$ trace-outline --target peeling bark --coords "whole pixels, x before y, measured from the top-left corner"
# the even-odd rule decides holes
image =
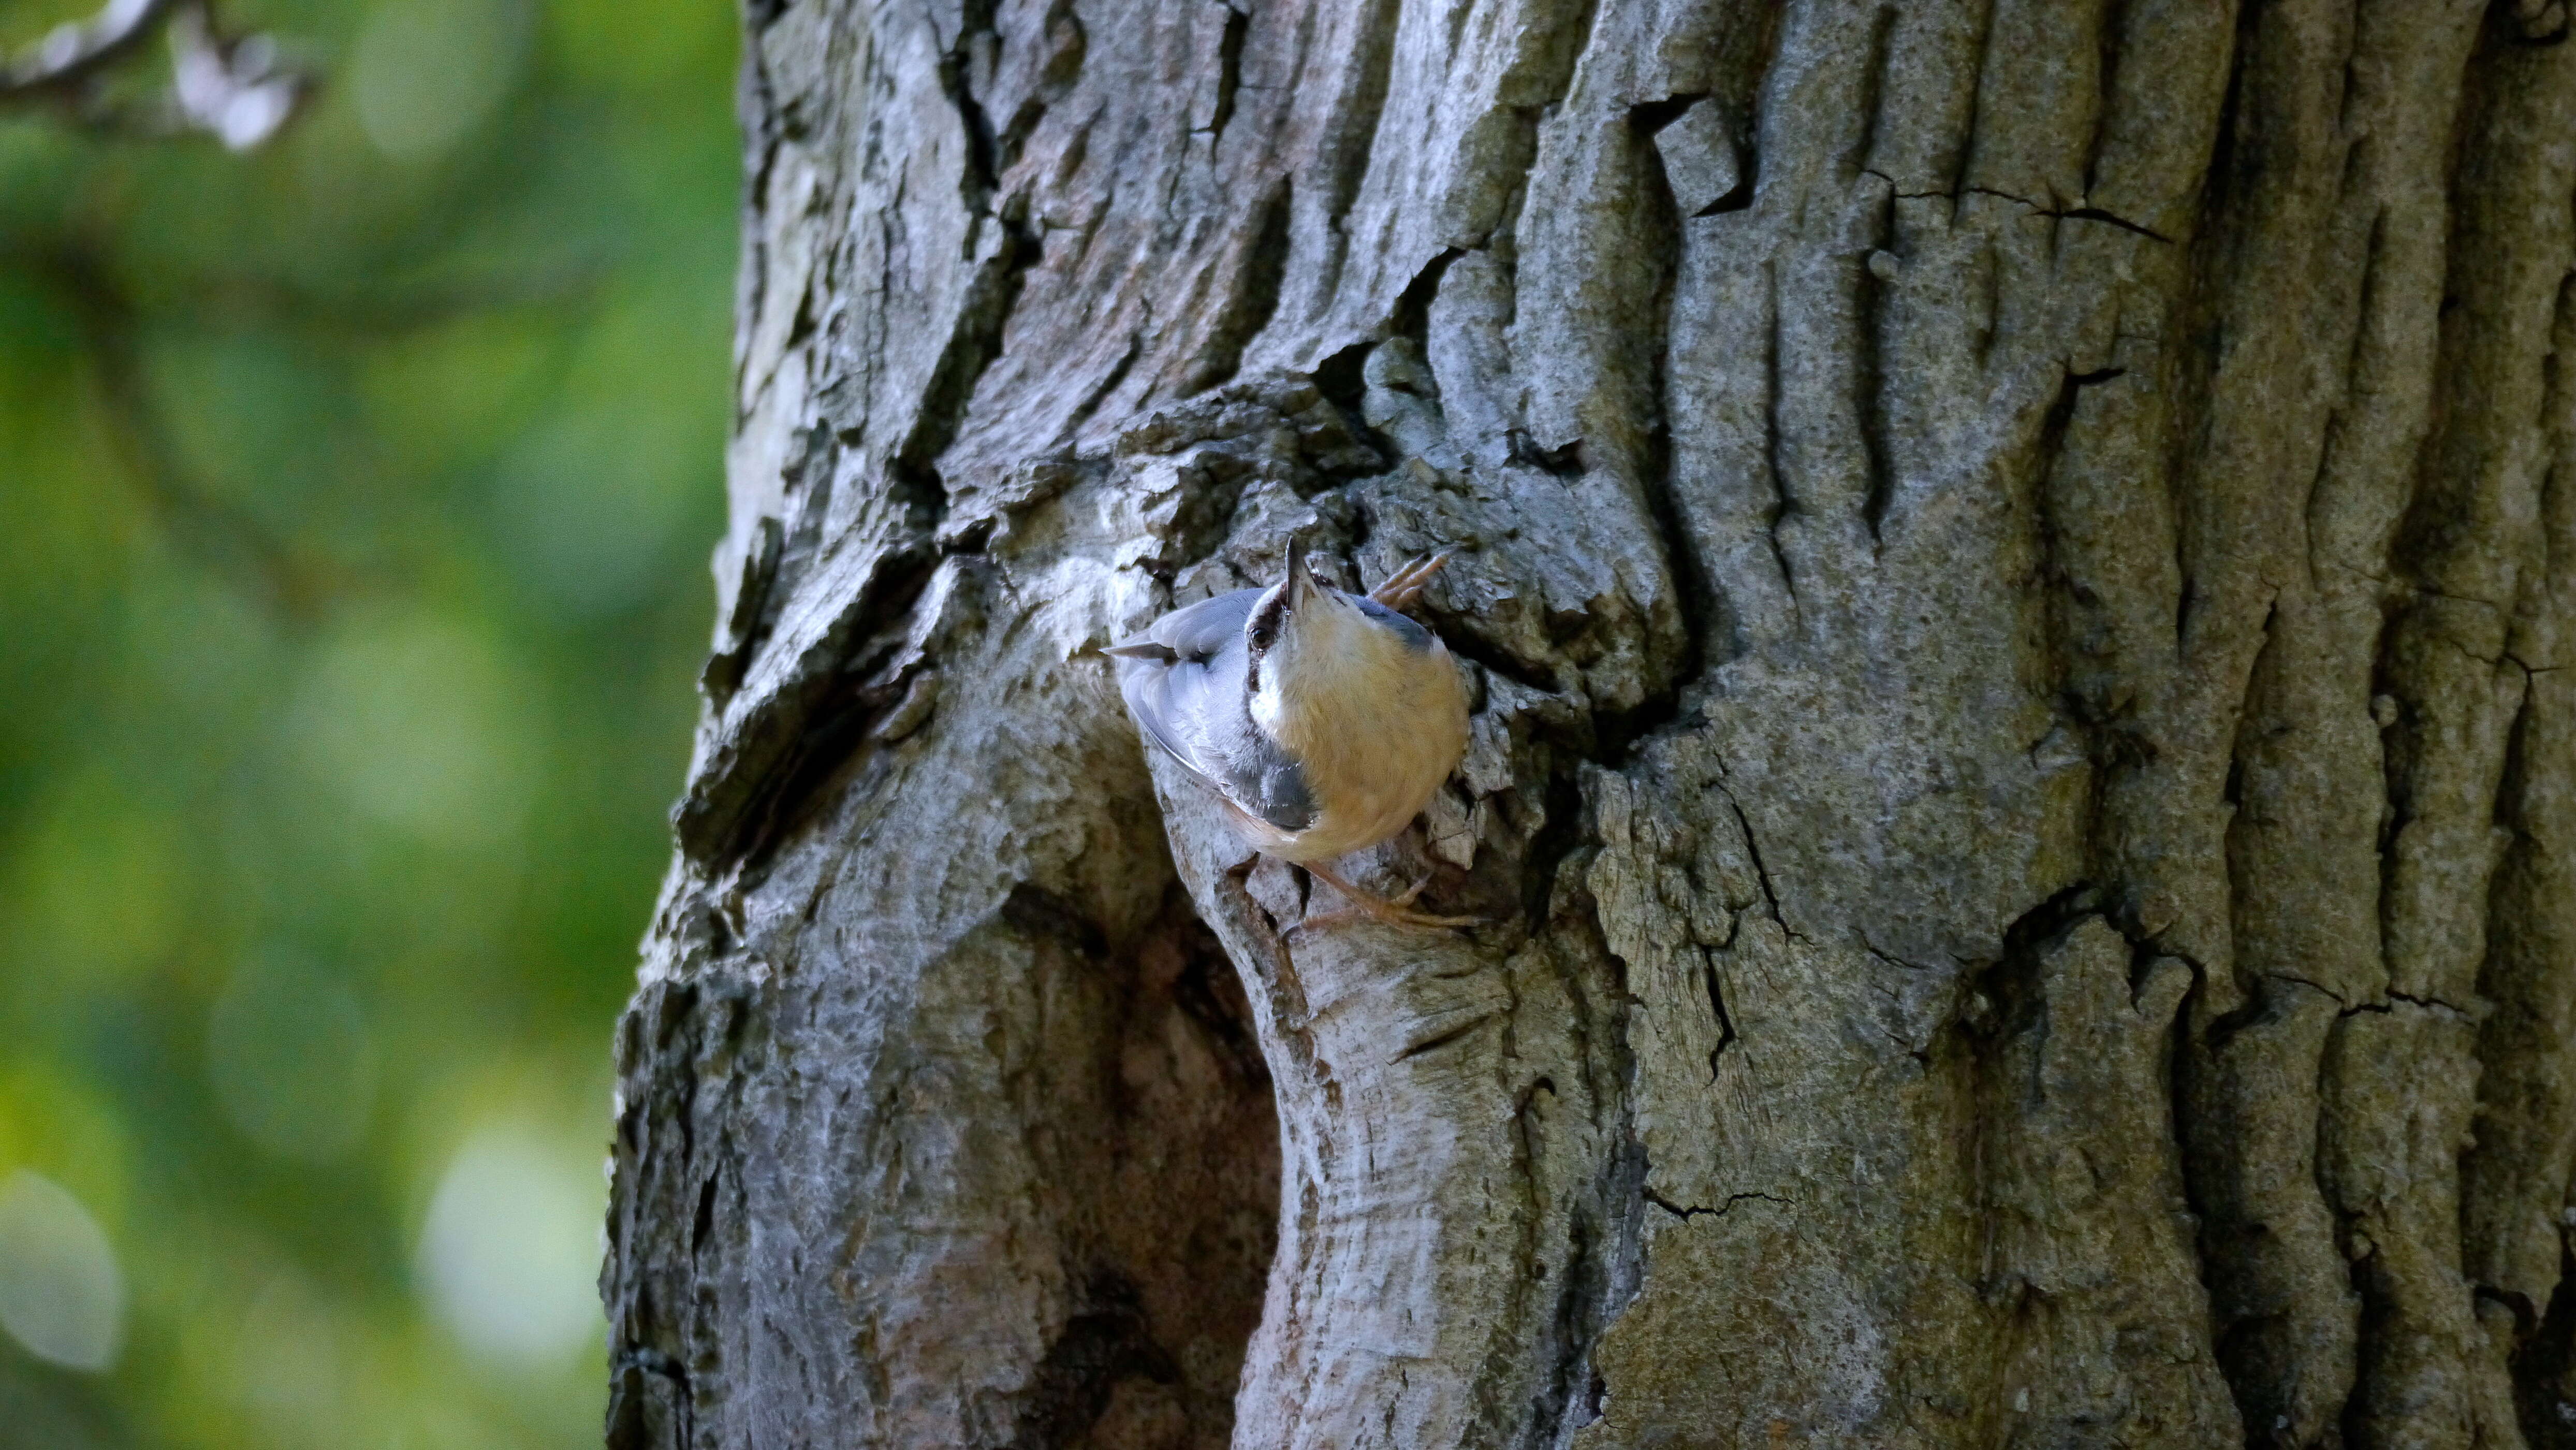
[[[721,618],[672,869],[623,1027],[609,1263],[613,1446],[1263,1447],[1945,1445],[2576,1447],[2576,657],[2576,60],[2562,4],[1457,0],[1453,5],[984,0],[956,5],[753,4],[731,527],[716,556]],[[1272,577],[1292,531],[1357,585],[1423,549],[1457,550],[1424,605],[1476,681],[1470,754],[1418,828],[1347,869],[1487,925],[1436,933],[1335,919],[1331,888],[1243,848],[1199,789],[1141,751],[1095,648],[1172,606]]]

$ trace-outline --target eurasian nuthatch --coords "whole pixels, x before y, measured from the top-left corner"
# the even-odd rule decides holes
[[[1432,917],[1403,909],[1420,885],[1391,904],[1357,890],[1322,863],[1394,837],[1412,821],[1462,759],[1469,732],[1467,690],[1445,646],[1431,631],[1400,613],[1447,556],[1416,560],[1362,598],[1324,584],[1309,571],[1301,542],[1291,539],[1285,577],[1273,587],[1236,590],[1174,611],[1105,651],[1116,658],[1122,692],[1144,735],[1215,790],[1248,843],[1328,881],[1370,914],[1415,924],[1460,926],[1475,919]]]

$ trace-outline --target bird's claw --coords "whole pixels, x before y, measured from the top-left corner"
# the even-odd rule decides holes
[[[1450,556],[1446,551],[1418,557],[1405,565],[1369,592],[1369,599],[1391,608],[1403,610],[1417,599],[1432,576],[1438,572]]]
[[[1350,904],[1330,911],[1306,916],[1288,927],[1282,936],[1308,928],[1322,926],[1362,916],[1390,924],[1440,928],[1455,928],[1486,924],[1484,918],[1472,916],[1441,916],[1408,909],[1429,882],[1427,875],[1394,898],[1381,898],[1358,888],[1330,869],[1309,863],[1305,867],[1309,874],[1335,888]]]

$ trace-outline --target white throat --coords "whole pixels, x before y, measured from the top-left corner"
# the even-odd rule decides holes
[[[1281,745],[1302,757],[1319,744],[1319,735],[1337,733],[1355,723],[1347,719],[1353,705],[1372,698],[1385,699],[1389,673],[1406,647],[1387,630],[1374,626],[1355,606],[1329,595],[1320,595],[1301,609],[1292,625],[1262,657],[1249,710],[1255,723]]]

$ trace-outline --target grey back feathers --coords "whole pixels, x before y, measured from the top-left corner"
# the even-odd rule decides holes
[[[1149,739],[1240,807],[1283,832],[1302,831],[1313,824],[1318,812],[1301,765],[1253,723],[1248,709],[1251,662],[1244,638],[1245,624],[1265,589],[1249,588],[1217,596],[1161,617],[1143,632],[1113,646],[1123,696]]]

